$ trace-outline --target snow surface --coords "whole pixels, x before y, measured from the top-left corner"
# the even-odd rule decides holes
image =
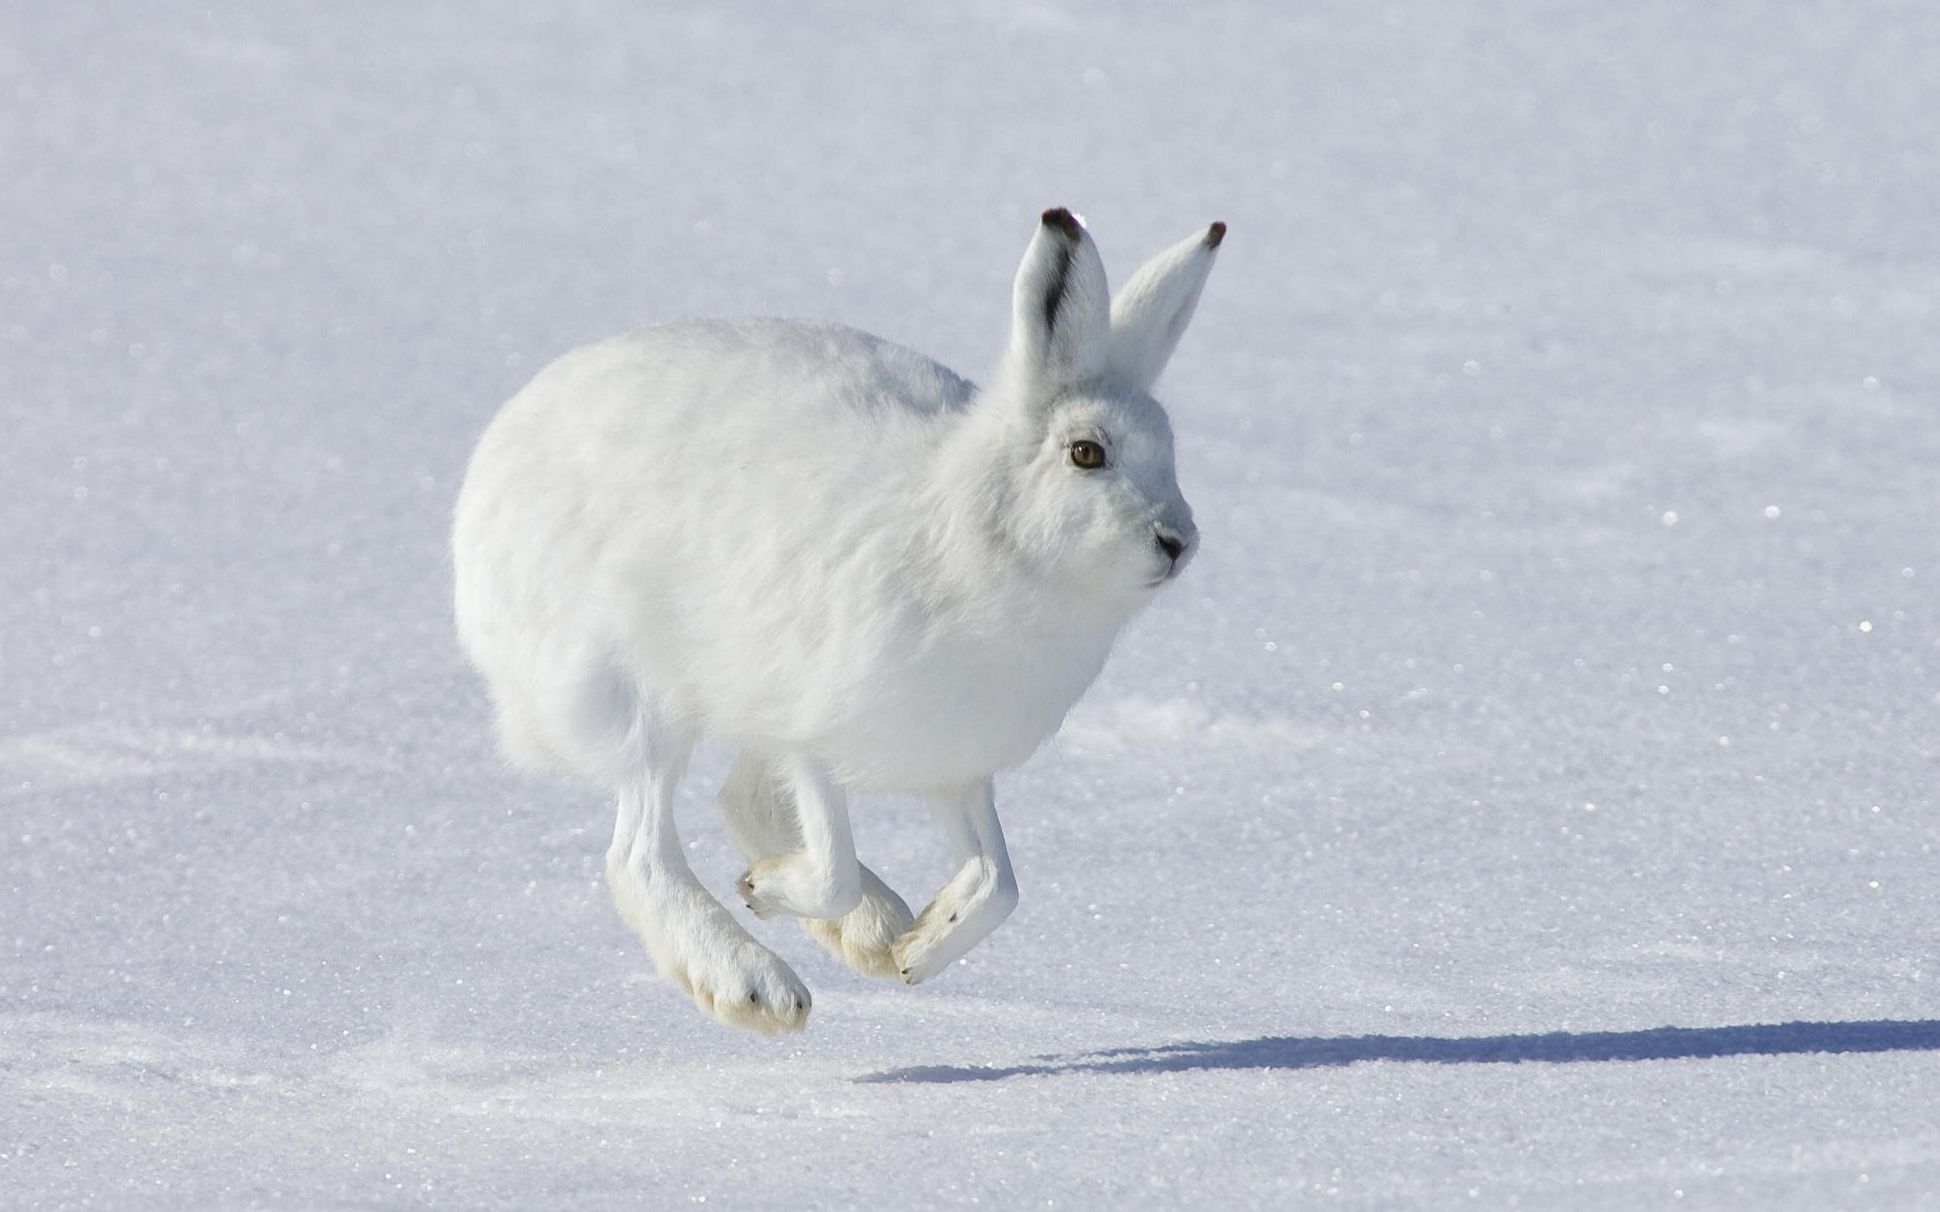
[[[1940,7],[1915,3],[1099,5],[1058,1],[960,7],[15,4],[0,27],[0,1206],[23,1208],[882,1206],[1933,1207],[1940,1198],[1940,855],[1940,341]],[[714,1026],[653,975],[599,882],[609,815],[599,792],[505,774],[448,620],[447,518],[465,456],[493,409],[543,363],[578,342],[683,313],[840,317],[981,375],[1002,342],[1010,278],[1041,207],[1084,210],[1116,272],[1216,217],[1233,233],[1166,387],[1205,550],[1185,580],[1136,624],[1057,744],[999,784],[1024,898],[1019,914],[956,970],[915,991],[852,978],[785,922],[761,926],[819,994],[808,1033],[776,1043]],[[947,857],[918,805],[863,802],[856,827],[867,860],[914,899],[940,882]],[[728,755],[705,752],[683,796],[696,869],[724,893],[740,868],[707,806]]]

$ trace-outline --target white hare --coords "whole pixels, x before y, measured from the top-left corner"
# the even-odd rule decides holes
[[[791,968],[750,936],[692,875],[675,830],[674,793],[697,737],[714,734],[740,747],[719,803],[730,835],[749,860],[739,891],[756,915],[791,914],[855,970],[920,982],[964,954],[1009,915],[1018,897],[993,801],[992,774],[1027,759],[1097,676],[1118,630],[1192,555],[1197,531],[1175,481],[1172,431],[1149,391],[1186,327],[1226,229],[1219,223],[1150,261],[1113,301],[1095,244],[1070,212],[1046,211],[1016,278],[1010,343],[994,382],[982,391],[930,359],[849,328],[772,320],[700,321],[645,329],[574,351],[544,370],[498,414],[475,450],[457,505],[454,535],[457,627],[469,655],[488,682],[503,748],[524,765],[580,772],[618,789],[618,817],[605,868],[617,906],[664,973],[720,1021],[772,1033],[802,1028],[811,997]],[[916,791],[931,801],[962,865],[919,916],[856,858],[845,799],[854,790]]]

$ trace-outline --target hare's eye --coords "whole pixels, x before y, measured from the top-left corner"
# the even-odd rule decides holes
[[[1070,460],[1075,467],[1085,470],[1093,470],[1105,467],[1107,460],[1105,450],[1099,443],[1089,440],[1077,440],[1068,447]]]

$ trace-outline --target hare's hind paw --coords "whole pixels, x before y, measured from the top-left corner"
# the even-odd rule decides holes
[[[897,979],[901,974],[893,953],[894,943],[914,924],[914,916],[904,900],[865,867],[862,872],[864,889],[862,901],[855,909],[838,919],[802,918],[802,924],[807,932],[852,970],[861,975]]]
[[[689,993],[700,1008],[722,1023],[753,1030],[771,1036],[798,1032],[804,1029],[812,1003],[808,990],[785,967],[776,963],[777,972],[756,974],[753,981],[733,981],[721,986],[698,982],[689,988]]]
[[[805,1027],[813,998],[795,973],[774,954],[752,942],[731,954],[695,963],[676,960],[664,966],[666,975],[675,981],[703,1011],[724,1024],[753,1030],[771,1036],[801,1031]]]
[[[700,1009],[722,1023],[776,1036],[804,1028],[812,1003],[808,989],[783,960],[756,941],[684,871],[651,879],[627,865],[609,863],[609,876],[621,914],[645,945],[658,971],[688,994]]]

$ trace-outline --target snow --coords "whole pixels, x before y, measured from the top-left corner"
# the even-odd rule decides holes
[[[792,1206],[1929,1207],[1938,1202],[1940,717],[1940,279],[1938,10],[1912,3],[1502,6],[1477,1],[1161,6],[1050,2],[952,8],[37,5],[1,16],[0,419],[0,1187],[10,1208]],[[998,785],[1024,898],[1016,917],[955,970],[917,990],[852,978],[786,923],[760,926],[818,993],[808,1033],[776,1043],[714,1026],[653,975],[599,881],[609,814],[597,790],[513,777],[492,758],[483,696],[450,635],[445,530],[463,459],[494,408],[551,356],[637,322],[698,313],[841,318],[981,375],[1002,344],[1010,278],[1040,208],[1084,211],[1116,274],[1214,218],[1232,233],[1165,387],[1205,548],[1182,583],[1136,624],[1058,742]],[[913,900],[941,882],[947,855],[917,804],[867,800],[855,824],[866,860]],[[706,806],[729,755],[705,751],[683,795],[695,869],[725,894],[740,866]]]

